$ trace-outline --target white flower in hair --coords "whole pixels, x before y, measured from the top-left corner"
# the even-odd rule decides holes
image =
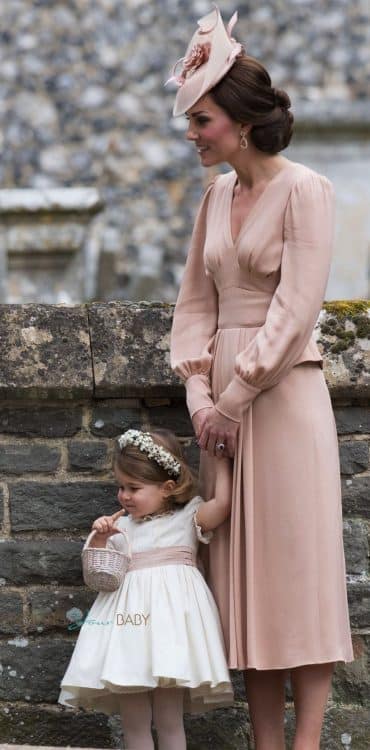
[[[155,443],[149,433],[133,429],[130,429],[118,437],[118,443],[121,450],[128,445],[132,445],[139,448],[139,450],[146,453],[150,459],[154,460],[159,465],[163,467],[171,476],[178,477],[181,472],[181,465],[169,451]]]

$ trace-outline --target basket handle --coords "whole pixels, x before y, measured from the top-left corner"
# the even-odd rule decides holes
[[[125,536],[128,547],[128,554],[131,559],[132,557],[132,553],[130,539],[128,534],[126,530],[124,529],[119,529],[116,527],[112,527],[117,530],[117,532]],[[98,533],[96,529],[93,529],[88,536],[82,550],[83,551],[88,548],[89,544],[90,544],[91,540],[96,533]]]

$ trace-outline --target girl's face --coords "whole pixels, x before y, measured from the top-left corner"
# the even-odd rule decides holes
[[[155,513],[165,508],[168,496],[173,488],[175,483],[171,480],[159,484],[155,484],[135,479],[123,473],[115,466],[115,475],[119,487],[117,498],[122,507],[135,519],[140,518],[148,514]]]
[[[225,111],[217,105],[209,95],[205,95],[188,110],[187,117],[189,124],[186,138],[194,142],[200,157],[203,166],[208,167],[223,162],[232,163],[240,153],[240,134],[242,126],[231,119]]]

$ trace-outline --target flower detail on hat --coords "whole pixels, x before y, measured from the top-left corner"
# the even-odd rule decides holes
[[[180,88],[185,82],[187,77],[191,76],[194,72],[209,60],[211,49],[211,44],[207,42],[203,44],[198,43],[193,46],[189,54],[184,58],[179,59],[175,65],[173,70],[173,74],[169,80],[167,81],[165,85],[171,82],[175,82]],[[182,69],[180,74],[176,76],[175,72],[177,67],[182,62]]]
[[[180,78],[185,80],[187,75],[191,75],[200,67],[208,61],[211,49],[211,44],[208,42],[203,44],[196,44],[192,49],[189,55],[184,59],[183,64],[183,69]]]

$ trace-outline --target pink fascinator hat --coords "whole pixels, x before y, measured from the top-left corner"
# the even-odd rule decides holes
[[[178,60],[174,67],[172,77],[165,83],[175,82],[178,88],[173,110],[173,116],[182,115],[221,80],[233,65],[237,56],[242,52],[242,45],[232,38],[231,34],[237,19],[236,11],[225,28],[219,9],[216,5],[213,10],[198,21],[198,28],[191,40],[186,51],[185,57]],[[182,65],[181,71],[177,74],[180,64]]]

